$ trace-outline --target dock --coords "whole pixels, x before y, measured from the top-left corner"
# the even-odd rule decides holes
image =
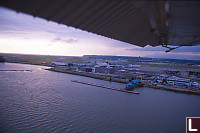
[[[101,85],[94,84],[92,83],[88,83],[80,81],[74,80],[70,80],[73,82],[84,84],[98,87],[109,89],[123,92],[135,94],[139,94],[139,92],[128,91],[126,90],[114,88]]]

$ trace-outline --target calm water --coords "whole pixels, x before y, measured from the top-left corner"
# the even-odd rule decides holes
[[[180,133],[185,132],[185,116],[200,116],[200,96],[176,93],[148,88],[140,88],[135,90],[141,93],[137,95],[110,90],[71,82],[71,79],[94,83],[119,88],[124,88],[124,84],[108,82],[90,78],[66,74],[53,72],[41,69],[42,67],[38,66],[18,64],[0,63],[0,69],[10,70],[11,69],[27,69],[34,70],[31,72],[0,72],[0,133],[26,133],[30,132],[35,133],[45,132],[46,133],[55,132],[64,133],[62,132],[77,133],[156,133]]]

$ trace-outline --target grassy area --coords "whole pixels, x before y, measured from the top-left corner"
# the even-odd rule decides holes
[[[83,61],[86,60],[81,57],[65,56],[57,56],[41,55],[32,55],[16,54],[0,54],[5,58],[6,62],[13,62],[22,63],[39,64],[45,63],[58,62],[85,62]]]
[[[190,66],[186,64],[182,65],[184,64],[152,64],[146,63],[142,63],[140,64],[145,66],[152,67],[163,68],[172,69],[187,70],[195,69],[199,69],[199,67],[195,66]]]

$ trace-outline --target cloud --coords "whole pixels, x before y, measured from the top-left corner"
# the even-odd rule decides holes
[[[180,59],[195,60],[200,60],[200,54],[189,53],[185,54],[187,53],[166,53],[158,52],[154,53],[154,51],[151,55],[145,56],[143,57],[158,58],[165,58],[176,59]]]
[[[179,48],[173,50],[167,53],[165,51],[168,49],[161,46],[158,46],[154,47],[147,45],[149,46],[143,47],[145,48],[140,47],[136,47],[127,49],[127,50],[135,52],[140,52],[144,54],[141,54],[141,56],[155,58],[163,58],[180,59],[200,60],[200,45],[194,46],[183,46]],[[168,46],[171,47],[177,47],[175,46]],[[142,55],[145,54],[147,55]]]
[[[67,43],[74,43],[78,41],[79,40],[71,38],[64,40],[66,39],[62,39],[59,37],[55,37],[57,38],[54,38],[53,42],[56,42],[54,41],[58,42],[57,41]]]
[[[73,43],[79,41],[75,39],[70,38],[72,39],[65,40],[66,43]]]
[[[181,47],[170,52],[166,54],[165,51],[169,49],[159,46],[153,47],[149,45],[143,48],[127,43],[119,41],[91,33],[78,29],[64,25],[60,24],[60,25],[54,22],[39,18],[31,16],[26,14],[21,13],[17,13],[6,8],[0,7],[0,43],[1,47],[8,51],[9,50],[11,51],[20,50],[17,45],[24,44],[22,48],[23,49],[27,48],[29,50],[23,52],[35,53],[31,51],[29,43],[33,43],[32,46],[34,46],[37,44],[42,44],[39,46],[52,46],[42,49],[48,54],[52,53],[57,55],[69,53],[72,55],[93,54],[121,55],[126,56],[139,56],[154,57],[161,58],[159,57],[168,58],[186,58],[195,59],[200,58],[200,45],[196,46],[185,47]],[[18,44],[16,43],[11,44],[11,42],[19,42]],[[64,45],[67,44],[72,44],[72,43],[77,45]],[[7,43],[11,45],[5,45],[4,43]],[[41,54],[43,54],[41,50]],[[35,51],[38,52],[38,50]]]
[[[143,48],[144,47],[137,47],[131,48],[128,50],[137,51],[163,51],[168,50],[166,48],[159,46],[153,47],[149,45],[147,45],[147,46]]]
[[[178,48],[171,51],[169,52],[172,53],[191,53],[191,52],[195,54],[200,53],[200,45],[196,45],[198,46],[183,46]],[[141,47],[136,47],[128,49],[128,50],[137,51],[165,51],[169,49],[161,46],[158,46],[154,47],[147,45],[147,46],[143,48]],[[168,46],[171,47],[178,47],[176,46]]]
[[[200,53],[200,45],[196,45],[198,46],[184,46],[176,49],[170,52],[174,53],[183,52],[188,53],[189,52]]]

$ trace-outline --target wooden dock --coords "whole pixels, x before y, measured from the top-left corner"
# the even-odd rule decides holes
[[[109,89],[123,92],[135,94],[139,94],[139,92],[128,91],[126,90],[114,88],[101,85],[94,84],[92,83],[88,83],[80,81],[74,80],[70,80],[73,82],[84,84],[98,87]]]

